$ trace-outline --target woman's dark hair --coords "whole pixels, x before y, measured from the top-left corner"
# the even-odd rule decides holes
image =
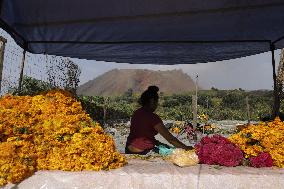
[[[143,92],[139,100],[139,104],[143,106],[144,106],[149,103],[151,99],[158,100],[159,98],[158,94],[159,88],[156,86],[149,86],[147,90]]]

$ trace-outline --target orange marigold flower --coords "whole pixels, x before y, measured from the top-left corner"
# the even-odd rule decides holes
[[[0,186],[9,182],[16,183],[31,175],[37,170],[63,170],[70,171],[93,170],[105,170],[117,168],[126,164],[126,158],[116,151],[113,139],[105,134],[102,128],[98,123],[94,123],[89,116],[86,114],[81,105],[70,92],[56,89],[34,96],[16,96],[6,95],[0,99],[0,118],[1,122],[0,127]]]

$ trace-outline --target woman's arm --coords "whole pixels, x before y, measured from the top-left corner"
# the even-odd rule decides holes
[[[160,123],[156,125],[155,124],[154,128],[157,132],[163,136],[168,142],[177,148],[182,148],[188,150],[190,150],[194,148],[190,146],[187,146],[181,142],[169,132],[167,128],[161,123]]]

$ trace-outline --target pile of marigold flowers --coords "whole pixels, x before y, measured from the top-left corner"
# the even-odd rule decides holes
[[[114,142],[111,137],[106,135],[100,125],[92,121],[88,114],[85,113],[80,103],[69,92],[61,90],[52,90],[37,96],[14,96],[8,95],[0,98],[0,186],[9,182],[18,183],[38,170],[61,170],[70,171],[93,170],[107,170],[121,167],[127,163],[125,157],[116,151]]]
[[[274,121],[268,122],[261,122],[255,125],[250,125],[240,131],[240,132],[229,137],[228,139],[238,146],[244,153],[245,157],[251,161],[252,166],[259,167],[262,165],[266,165],[268,166],[272,165],[271,160],[272,157],[273,165],[284,169],[284,123],[277,117]]]

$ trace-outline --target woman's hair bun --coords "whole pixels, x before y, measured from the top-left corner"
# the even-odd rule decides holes
[[[152,93],[157,93],[159,90],[160,89],[156,86],[149,86],[147,90],[148,91]]]
[[[143,106],[144,106],[148,103],[149,103],[151,99],[158,100],[159,98],[158,94],[159,88],[156,86],[149,86],[147,90],[143,92],[139,100],[139,103]]]

